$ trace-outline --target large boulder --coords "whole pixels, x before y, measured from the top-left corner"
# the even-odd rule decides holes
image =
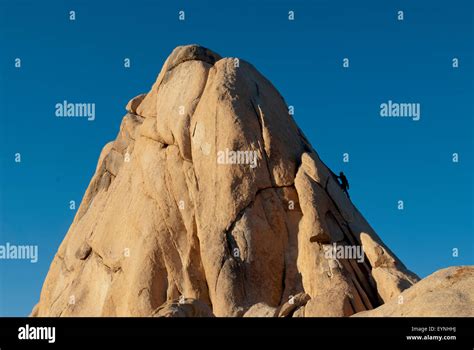
[[[384,244],[339,186],[336,176],[321,160],[294,121],[283,98],[268,80],[249,63],[235,58],[224,58],[203,47],[193,45],[177,47],[166,61],[150,92],[130,100],[116,140],[105,146],[76,216],[50,267],[34,316],[150,316],[159,308],[181,298],[206,304],[215,316],[241,316],[259,309],[273,315],[272,310],[284,310],[284,315],[307,316],[346,316],[376,307],[400,293],[418,280]],[[362,247],[365,251],[362,257],[336,258],[326,256],[327,246]],[[287,303],[295,295],[304,295],[296,308]],[[174,305],[161,313],[183,313]]]
[[[423,279],[393,299],[381,306],[375,309],[358,313],[352,316],[363,317],[387,317],[391,316],[396,317],[408,316],[413,317],[474,317],[474,266],[460,266],[442,269]]]

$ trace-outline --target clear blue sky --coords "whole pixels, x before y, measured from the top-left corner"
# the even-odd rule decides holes
[[[128,99],[149,90],[165,59],[176,45],[198,43],[226,56],[240,57],[254,64],[279,90],[289,104],[295,106],[295,119],[325,162],[335,171],[344,170],[351,184],[351,198],[382,238],[411,269],[422,277],[449,265],[473,264],[473,52],[474,34],[472,1],[408,1],[214,1],[110,1],[72,0],[68,1],[0,0],[0,162],[0,244],[39,244],[39,263],[0,260],[0,315],[27,315],[38,300],[41,287],[51,261],[76,212],[69,210],[69,200],[80,201],[94,171],[101,148],[116,136]],[[406,119],[384,119],[379,116],[379,105],[389,100],[421,103],[421,120],[417,122]],[[72,102],[96,102],[96,121],[56,118],[54,106],[65,99]],[[186,13],[186,21],[178,22],[178,12],[182,8]],[[405,21],[396,21],[397,10],[404,10]],[[452,152],[459,152],[460,162],[456,164],[451,161]],[[343,57],[350,58],[350,69],[342,69]],[[131,69],[122,68],[125,57],[131,58]],[[295,21],[287,21],[288,10],[295,10]],[[460,68],[452,69],[452,57],[459,58]],[[76,22],[69,21],[69,10],[76,10]],[[341,162],[344,151],[350,154],[349,164]],[[13,161],[17,151],[23,156],[20,165]],[[406,203],[403,212],[396,209],[400,199]],[[452,257],[452,247],[459,247],[459,258]],[[22,59],[21,70],[13,66],[17,57]]]

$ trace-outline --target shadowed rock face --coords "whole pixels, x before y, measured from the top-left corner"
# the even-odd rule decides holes
[[[36,316],[191,316],[195,315],[242,316],[249,310],[251,315],[288,316],[346,316],[376,307],[399,294],[418,280],[383,243],[341,189],[334,174],[326,167],[289,114],[284,100],[272,84],[247,62],[231,58],[223,58],[207,49],[195,45],[176,48],[166,61],[151,91],[130,100],[116,140],[107,144],[101,153],[96,170],[73,222],[52,263],[44,284],[39,302],[32,314]],[[324,248],[335,243],[339,246],[362,246],[365,252],[364,261],[327,258]]]

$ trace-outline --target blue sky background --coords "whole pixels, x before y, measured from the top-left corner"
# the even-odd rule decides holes
[[[27,316],[39,298],[41,286],[53,257],[75,215],[69,208],[70,199],[79,203],[95,169],[101,148],[116,136],[128,99],[149,90],[167,56],[177,45],[198,43],[226,56],[239,57],[252,63],[277,87],[289,105],[295,106],[295,119],[325,162],[335,173],[343,169],[351,184],[351,198],[385,242],[411,269],[423,277],[443,267],[474,263],[473,212],[473,6],[471,0],[427,1],[247,1],[111,1],[72,0],[68,1],[0,0],[0,163],[0,244],[39,244],[39,261],[35,265],[27,261],[0,260],[0,316]],[[421,120],[380,118],[379,105],[389,100],[421,103]],[[96,120],[56,118],[54,105],[63,101],[96,103]],[[180,9],[186,10],[186,22],[177,21]],[[450,64],[453,57],[459,58],[460,67],[454,70]],[[396,210],[398,199],[405,201],[405,211]],[[397,10],[405,11],[405,21],[397,21]],[[459,152],[460,163],[451,162],[452,152]],[[21,70],[13,67],[16,56],[22,59]],[[350,69],[342,68],[343,57],[350,58]],[[288,10],[295,10],[295,21],[287,21]],[[122,67],[125,56],[131,59],[131,69]],[[76,10],[76,22],[69,21],[69,10]],[[342,163],[343,152],[350,153],[350,163]],[[13,161],[17,151],[23,156],[20,165]],[[453,246],[459,248],[459,258],[452,257]]]

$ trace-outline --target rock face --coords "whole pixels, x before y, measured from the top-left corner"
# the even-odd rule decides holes
[[[258,315],[260,309],[265,316],[346,316],[374,308],[395,297],[418,280],[384,244],[341,189],[335,176],[324,164],[295,123],[281,95],[250,63],[233,58],[223,58],[207,49],[193,45],[176,48],[166,61],[151,91],[129,101],[116,141],[107,144],[101,153],[96,170],[73,222],[50,267],[34,316],[193,316],[205,315],[228,316]],[[327,247],[358,247],[364,249],[363,261],[333,258],[325,253]]]
[[[425,278],[418,283],[403,292],[400,296],[377,308],[372,310],[359,313],[353,316],[376,317],[386,317],[390,316],[399,317],[405,316],[420,317],[470,317],[474,316],[474,266],[462,266],[458,267],[452,267],[440,270]]]

